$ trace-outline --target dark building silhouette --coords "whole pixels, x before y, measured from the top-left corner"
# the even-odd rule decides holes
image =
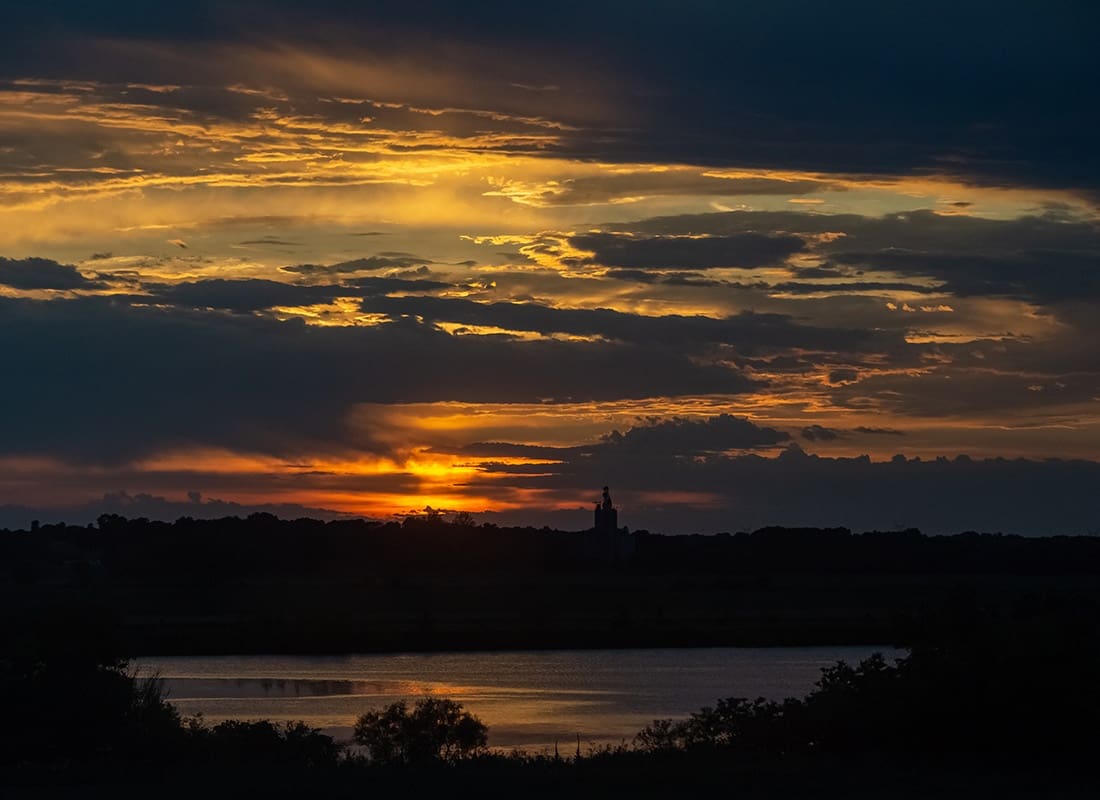
[[[614,532],[618,530],[617,519],[617,510],[613,505],[609,491],[609,487],[605,486],[603,489],[602,501],[597,501],[594,511],[594,530],[598,532],[605,531],[609,531]]]
[[[614,506],[610,494],[609,487],[604,486],[601,500],[596,502],[594,512],[594,525],[591,533],[587,539],[584,548],[587,556],[610,562],[631,559],[635,553],[635,544],[633,536],[624,530],[619,531],[617,510]]]

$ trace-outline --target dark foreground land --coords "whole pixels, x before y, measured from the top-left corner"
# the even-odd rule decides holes
[[[358,522],[281,521],[266,514],[247,518],[163,523],[104,516],[97,527],[44,526],[34,531],[0,532],[0,621],[9,626],[45,610],[70,608],[93,609],[111,622],[123,652],[135,654],[322,652],[729,645],[894,643],[902,624],[918,612],[962,597],[994,607],[1054,595],[1092,603],[1100,599],[1100,537],[1029,538],[972,534],[930,538],[915,531],[855,534],[843,529],[814,530],[768,529],[730,536],[663,536],[640,532],[606,540],[593,534],[409,520],[405,525]]]
[[[1093,800],[1100,786],[1079,763],[1044,762],[1022,765],[1007,759],[982,762],[966,759],[930,764],[920,760],[865,756],[849,758],[757,759],[751,763],[716,758],[570,764],[479,763],[436,768],[368,771],[352,767],[326,774],[293,772],[267,764],[256,764],[226,772],[184,772],[49,785],[0,785],[6,799],[25,800],[64,798],[292,798],[361,798],[366,797],[437,798],[657,798],[661,799],[735,797],[786,800],[881,800],[884,796],[901,800],[994,800]]]
[[[414,522],[401,527],[256,518],[168,524],[105,518],[94,528],[43,527],[33,531],[0,533],[0,616],[4,632],[0,661],[0,795],[6,798],[255,796],[648,797],[998,797],[1080,798],[1100,796],[1095,756],[1100,739],[1100,544],[1095,538],[925,537],[915,532],[853,535],[846,531],[767,530],[733,536],[596,538],[583,534]],[[313,729],[260,722],[209,724],[181,718],[153,682],[135,680],[126,669],[126,658],[151,653],[404,650],[442,648],[794,643],[891,642],[909,652],[898,664],[876,658],[827,670],[809,697],[776,703],[724,697],[683,721],[656,721],[620,748],[557,757],[490,754],[475,728],[446,721],[411,727],[375,720],[351,750]]]
[[[416,712],[366,714],[355,728],[359,749],[347,749],[315,729],[264,722],[226,722],[212,727],[196,719],[181,719],[153,682],[134,680],[108,648],[109,632],[82,613],[42,620],[35,638],[15,641],[0,662],[0,690],[6,721],[0,729],[0,795],[6,798],[103,797],[498,797],[699,797],[734,795],[751,798],[1087,798],[1100,792],[1095,753],[1100,743],[1100,628],[1095,611],[1048,601],[1001,612],[960,604],[917,619],[908,632],[909,655],[892,664],[879,657],[827,669],[809,697],[778,702],[726,697],[682,720],[656,720],[619,748],[552,756],[486,752],[484,727],[468,715],[433,713],[418,718],[420,708],[448,711],[448,701],[430,697],[416,702]]]

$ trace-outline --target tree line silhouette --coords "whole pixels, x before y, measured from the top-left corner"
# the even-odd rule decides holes
[[[363,652],[448,649],[881,643],[892,640],[898,619],[966,593],[1001,608],[1029,595],[1057,592],[1088,600],[1100,598],[1100,537],[1034,538],[981,533],[929,537],[916,531],[853,533],[845,529],[766,529],[729,535],[675,537],[634,531],[632,557],[611,561],[589,546],[592,533],[449,522],[439,517],[410,518],[402,522],[287,520],[259,513],[245,518],[164,522],[104,515],[95,526],[42,525],[31,531],[0,531],[0,624],[48,608],[90,607],[112,622],[128,653]]]
[[[499,527],[491,523],[475,524],[469,514],[458,515],[459,522],[448,522],[438,515],[407,518],[402,522],[283,520],[265,512],[243,518],[199,519],[186,517],[170,522],[103,514],[95,526],[35,525],[33,531],[0,529],[0,549],[5,577],[29,581],[57,566],[101,568],[120,576],[135,574],[229,576],[369,573],[409,568],[443,572],[504,566],[536,572],[586,567],[600,570],[605,564],[584,547],[585,533],[528,527]],[[636,548],[629,567],[636,571],[794,571],[1095,574],[1100,571],[1100,536],[1029,537],[971,532],[947,536],[928,536],[915,529],[855,533],[845,528],[764,528],[750,532],[709,535],[661,535],[642,530],[633,532]]]

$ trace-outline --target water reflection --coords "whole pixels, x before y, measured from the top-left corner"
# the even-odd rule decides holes
[[[435,695],[456,699],[490,726],[490,745],[503,748],[522,747],[536,751],[575,746],[576,737],[591,745],[630,740],[639,729],[657,717],[682,717],[720,697],[740,696],[776,699],[807,694],[822,670],[840,659],[853,663],[877,651],[894,652],[886,647],[815,647],[807,648],[737,648],[326,656],[256,656],[145,658],[137,665],[143,674],[159,673],[165,680],[171,701],[185,714],[202,713],[210,723],[232,718],[245,719],[302,720],[340,738],[348,738],[357,715],[399,699]]]

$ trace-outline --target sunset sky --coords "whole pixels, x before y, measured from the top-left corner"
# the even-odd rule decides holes
[[[0,57],[0,526],[63,519],[86,522],[105,510],[164,517],[274,510],[294,516],[326,510],[384,518],[430,507],[473,512],[478,521],[584,528],[603,484],[610,484],[624,525],[670,532],[741,530],[773,524],[1074,534],[1100,529],[1100,63],[1094,2],[753,2],[344,3],[6,3]]]

